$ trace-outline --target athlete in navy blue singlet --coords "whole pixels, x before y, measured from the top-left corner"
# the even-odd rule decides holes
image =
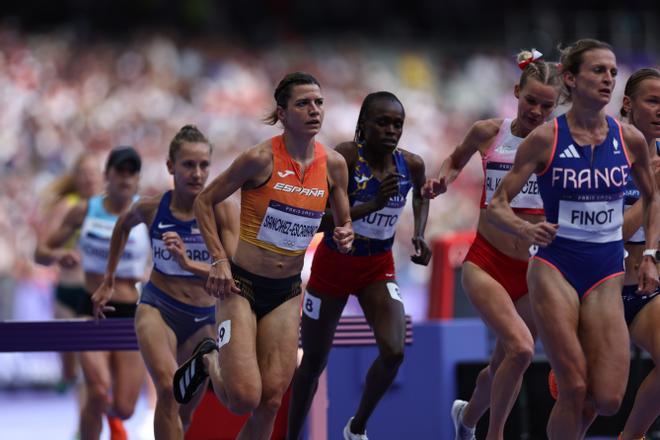
[[[343,438],[349,440],[366,440],[366,425],[370,415],[394,379],[403,358],[405,335],[405,316],[403,302],[397,283],[392,250],[396,228],[411,189],[413,198],[414,230],[413,242],[416,252],[411,258],[414,263],[426,265],[432,254],[423,237],[428,211],[428,200],[422,199],[420,191],[425,179],[424,162],[419,156],[397,147],[403,128],[405,113],[403,106],[396,96],[388,92],[377,92],[368,95],[363,102],[358,120],[354,142],[343,142],[335,148],[345,159],[349,170],[348,191],[351,217],[355,236],[350,253],[341,254],[332,239],[332,217],[326,213],[321,227],[325,234],[315,253],[310,277],[304,297],[301,330],[303,357],[294,377],[289,414],[287,438],[297,440],[301,435],[303,426],[318,384],[318,379],[326,364],[339,318],[350,295],[355,294],[375,335],[379,352],[368,373],[363,394],[355,415],[348,420],[343,430]]]
[[[626,320],[632,341],[651,355],[655,365],[654,369],[646,376],[640,385],[632,408],[620,437],[625,440],[643,438],[646,432],[660,414],[660,375],[657,370],[660,363],[660,346],[659,342],[660,328],[660,290],[658,289],[649,294],[638,291],[636,268],[644,257],[645,249],[657,247],[657,243],[647,243],[642,227],[643,215],[643,206],[639,190],[633,181],[629,180],[625,190],[624,236],[626,253],[626,272],[622,294]],[[660,70],[652,68],[643,68],[633,73],[626,84],[621,115],[642,132],[646,140],[651,158],[656,180],[660,177]]]
[[[113,283],[116,260],[124,248],[126,236],[148,224],[154,265],[149,281],[143,288],[136,314],[135,326],[141,352],[157,390],[157,400],[154,418],[154,438],[182,438],[191,420],[192,413],[200,399],[193,399],[181,407],[174,398],[179,389],[172,386],[179,359],[186,359],[193,354],[215,349],[216,300],[205,292],[204,285],[211,261],[192,211],[193,202],[203,188],[209,173],[211,145],[204,135],[194,126],[184,126],[171,141],[167,165],[174,182],[174,189],[158,196],[140,200],[125,214],[120,217],[113,232],[108,268],[103,283],[93,295],[95,313],[100,316],[113,294]],[[218,225],[218,231],[227,249],[233,252],[238,238],[238,218],[228,201],[215,207],[222,226]]]
[[[634,178],[644,204],[644,226],[648,242],[657,242],[660,225],[660,201],[649,163],[647,143],[637,129],[607,117],[604,111],[614,90],[617,67],[615,55],[608,44],[595,40],[580,40],[562,51],[560,62],[566,98],[573,104],[566,114],[532,132],[520,146],[512,170],[502,181],[489,206],[492,220],[515,235],[529,239],[541,247],[530,263],[528,281],[535,323],[556,377],[558,397],[548,422],[547,433],[550,439],[582,438],[597,415],[612,415],[617,412],[625,391],[629,365],[629,346],[620,292],[623,281],[623,245],[621,228],[623,219],[623,195],[628,175]],[[531,225],[515,216],[509,204],[532,173],[536,172],[548,222]],[[639,269],[639,289],[651,293],[658,285],[658,273],[654,259],[649,256],[641,261]]]

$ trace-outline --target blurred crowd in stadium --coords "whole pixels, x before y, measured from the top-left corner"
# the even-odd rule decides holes
[[[168,142],[183,124],[196,124],[214,144],[212,177],[227,166],[237,153],[278,130],[260,121],[275,104],[271,92],[275,83],[284,73],[296,70],[310,71],[320,79],[326,99],[326,114],[320,138],[328,147],[352,138],[361,101],[368,92],[387,89],[398,95],[407,110],[401,146],[421,155],[426,160],[428,176],[433,174],[473,121],[480,118],[515,114],[514,83],[518,76],[514,53],[465,53],[462,58],[449,57],[421,43],[412,48],[377,45],[373,42],[317,40],[263,48],[234,45],[208,36],[183,40],[152,32],[130,38],[107,40],[82,38],[72,31],[25,34],[11,27],[2,26],[0,34],[0,319],[20,318],[12,315],[12,297],[27,285],[46,290],[54,277],[52,271],[32,263],[36,237],[35,229],[45,189],[52,180],[68,168],[80,152],[87,150],[98,153],[100,167],[108,150],[117,145],[133,145],[144,156],[140,193],[155,193],[171,184],[165,165]],[[476,221],[481,176],[480,163],[474,160],[452,191],[433,202],[426,237],[472,228]],[[405,275],[409,261],[412,220],[402,220],[396,249],[399,272]],[[624,81],[636,66],[623,66],[609,113],[617,115]],[[416,269],[418,278],[428,276],[426,269]]]

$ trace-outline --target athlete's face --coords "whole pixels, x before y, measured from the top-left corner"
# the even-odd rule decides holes
[[[88,158],[83,159],[75,169],[75,184],[77,192],[84,198],[88,198],[100,192],[102,187],[102,174],[98,162],[89,156]]]
[[[642,132],[647,139],[655,139],[660,138],[660,79],[656,78],[648,78],[639,83],[636,93],[633,97],[624,96],[624,107],[630,115],[630,122]]]
[[[168,170],[173,176],[175,190],[179,191],[184,194],[188,194],[193,198],[201,192],[209,176],[210,160],[210,148],[208,144],[196,142],[183,142],[178,152],[176,153],[174,162],[168,159],[167,164]]]
[[[396,147],[402,134],[404,121],[405,117],[404,110],[399,102],[389,99],[380,99],[372,103],[366,114],[362,126],[363,134],[366,145],[382,154],[391,154]]]
[[[572,99],[583,99],[588,102],[593,102],[599,106],[602,107],[608,104],[612,96],[616,81],[618,70],[615,56],[613,52],[607,49],[593,49],[582,54],[582,62],[577,76],[567,71],[564,75],[564,79],[566,83],[571,90]]]
[[[129,162],[119,163],[118,166],[109,168],[106,173],[107,189],[108,195],[113,198],[126,200],[131,198],[137,193],[140,174],[133,164]]]
[[[542,83],[535,79],[530,78],[521,89],[517,84],[513,94],[518,98],[517,121],[525,130],[527,134],[547,120],[554,109],[558,98],[558,91],[556,87]]]
[[[314,84],[306,84],[292,86],[290,97],[286,108],[278,107],[278,117],[286,129],[296,134],[314,136],[320,131],[324,115],[324,98],[318,85]]]

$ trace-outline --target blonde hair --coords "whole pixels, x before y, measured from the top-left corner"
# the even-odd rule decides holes
[[[56,205],[60,201],[68,195],[73,195],[82,196],[76,185],[76,177],[83,163],[88,160],[96,160],[96,158],[91,152],[83,152],[77,156],[71,168],[65,173],[58,177],[46,187],[43,193],[44,195],[44,208],[45,212]]]
[[[560,81],[558,73],[557,63],[545,61],[539,58],[535,59],[535,49],[525,50],[518,53],[516,57],[516,60],[519,66],[522,66],[522,73],[519,81],[519,85],[522,90],[529,79],[534,79],[543,84],[557,87],[560,85]]]

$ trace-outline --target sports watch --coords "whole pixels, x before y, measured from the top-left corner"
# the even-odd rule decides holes
[[[657,263],[660,259],[660,251],[657,249],[645,249],[642,254],[642,256],[648,256],[652,258]]]

